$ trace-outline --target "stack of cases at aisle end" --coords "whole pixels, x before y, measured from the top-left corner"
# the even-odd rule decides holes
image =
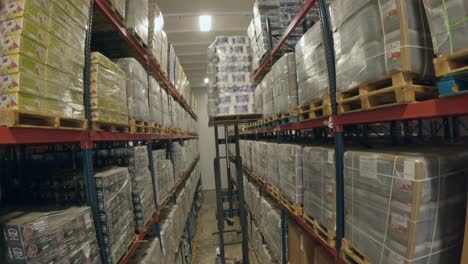
[[[0,17],[0,34],[2,43],[0,49],[0,111],[7,111],[11,110],[71,118],[84,119],[83,80],[85,32],[88,24],[88,15],[89,1],[50,1],[40,0],[16,1],[8,0]]]
[[[129,171],[132,182],[132,190],[135,219],[137,230],[141,230],[144,229],[151,218],[156,208],[153,194],[154,192],[152,176],[149,170],[148,150],[146,146],[140,146],[138,147],[129,148]]]
[[[359,85],[369,81],[386,79],[397,73],[401,72],[414,74],[418,79],[430,79],[434,74],[432,59],[434,55],[427,21],[424,16],[424,8],[421,1],[357,1],[351,5],[348,0],[335,0],[330,7],[332,23],[334,34],[336,59],[337,91],[340,92],[355,88]],[[399,87],[396,81],[392,87]],[[321,62],[317,59],[316,63]]]
[[[148,12],[149,12],[148,16],[149,20],[148,33],[148,52],[152,57],[157,64],[161,66],[162,64],[162,41],[163,35],[164,19],[160,9],[155,0],[149,0],[148,7]]]
[[[149,118],[150,122],[154,123],[153,128],[155,124],[160,126],[164,124],[163,123],[162,104],[161,105],[162,100],[161,95],[162,97],[162,90],[158,82],[151,76],[149,78]]]
[[[98,52],[93,52],[91,55],[91,100],[92,118],[93,122],[111,124],[124,125],[128,125],[128,111],[126,99],[127,94],[125,86],[125,73],[115,64]]]
[[[319,224],[326,228],[329,234],[332,236],[336,229],[336,186],[335,177],[336,173],[335,168],[335,150],[331,147],[309,147],[305,146],[303,150],[303,179],[304,187],[303,194],[304,216],[311,224],[315,220],[319,222]]]
[[[366,256],[371,263],[460,263],[460,258],[466,207],[467,180],[466,175],[468,156],[466,149],[434,149],[419,148],[408,150],[381,150],[377,152],[363,151],[346,151],[344,159],[345,230],[344,253],[351,252],[350,245]]]
[[[208,104],[209,116],[237,115],[238,114],[250,114],[254,113],[254,94],[255,86],[251,81],[250,73],[251,71],[251,48],[247,37],[217,37],[214,43],[212,43],[208,49],[208,55],[209,59],[208,68],[208,75],[209,83],[208,88],[209,100]]]
[[[132,32],[136,39],[140,41],[142,45],[146,47],[148,44],[148,24],[149,26],[148,17],[148,0],[134,0],[126,2],[126,19],[125,17],[127,29]]]
[[[148,83],[147,72],[139,62],[133,58],[123,58],[117,60],[117,63],[122,69],[126,74],[126,87],[127,93],[128,115],[130,121],[141,121],[148,122],[149,118],[148,89]]]
[[[253,10],[254,18],[249,25],[247,33],[251,42],[253,53],[253,70],[257,69],[264,57],[270,49],[270,36],[267,25],[267,19],[269,20],[272,39],[272,47],[276,46],[279,39],[303,6],[304,2],[303,0],[269,0],[267,1],[255,1]],[[300,36],[304,33],[304,29],[298,26],[293,32],[291,36],[286,40],[286,44],[281,47],[280,52],[286,52],[295,46]],[[306,16],[305,21],[310,21],[310,17]]]
[[[156,180],[156,186],[157,190],[156,190],[158,206],[159,207],[166,197],[171,191],[173,187],[175,182],[174,177],[174,169],[171,160],[166,158],[166,149],[162,149],[153,151],[153,161],[155,170]]]
[[[128,168],[110,168],[97,173],[95,176],[99,214],[99,219],[101,223],[101,227],[104,237],[105,251],[107,255],[106,263],[116,264],[127,252],[128,248],[133,241],[135,233],[135,229],[133,209],[131,180],[128,172]]]
[[[83,263],[96,264],[101,263],[96,237],[95,229],[90,208],[86,207],[72,207],[64,210],[53,210],[46,208],[30,208],[25,211],[4,211],[0,213],[0,227],[4,236],[2,236],[2,245],[4,246],[5,254],[4,259],[0,258],[1,263],[33,264],[34,263]]]

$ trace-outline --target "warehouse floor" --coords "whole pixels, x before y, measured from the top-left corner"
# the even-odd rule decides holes
[[[203,192],[202,204],[197,221],[197,232],[193,242],[194,260],[194,264],[208,264],[215,263],[216,255],[216,249],[218,245],[217,223],[216,218],[216,200],[214,191]],[[238,218],[235,218],[235,222],[233,226],[229,226],[225,225],[225,230],[226,232],[224,237],[226,246],[225,247],[226,260],[231,259],[241,260],[242,256],[240,227]],[[239,231],[237,232],[228,232],[230,231]],[[250,263],[256,263],[251,260]]]

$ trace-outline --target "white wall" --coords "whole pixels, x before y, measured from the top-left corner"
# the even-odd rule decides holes
[[[215,190],[214,171],[213,163],[215,156],[215,142],[214,127],[208,127],[209,120],[207,108],[208,100],[207,88],[192,88],[192,94],[197,102],[197,108],[194,110],[198,117],[198,132],[199,140],[200,162],[200,166],[202,177],[203,190]],[[226,188],[227,184],[225,161],[221,159],[221,170],[223,174],[222,178],[223,180],[223,187]],[[225,156],[223,145],[220,145],[220,155]],[[220,134],[219,137],[224,138],[224,129],[219,129]]]

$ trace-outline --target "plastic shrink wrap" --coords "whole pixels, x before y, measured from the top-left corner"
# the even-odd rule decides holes
[[[126,25],[128,30],[130,30],[146,47],[148,44],[148,30],[149,26],[148,11],[148,0],[132,0],[126,2]]]
[[[84,49],[85,34],[88,18],[88,12],[83,12],[90,6],[88,1],[75,1],[73,4],[67,1],[9,1],[0,16],[0,38],[2,43],[0,49],[0,111],[13,110],[73,118],[84,118],[83,89]]]
[[[123,59],[118,59],[117,63],[122,69],[126,74],[126,80],[127,100],[129,119],[133,119],[139,121],[149,121],[148,90],[148,82],[147,73],[143,67],[138,61],[133,58],[121,58]]]
[[[331,231],[336,230],[336,184],[335,180],[336,176],[335,165],[335,153],[333,148],[329,147],[304,147],[303,151],[304,153],[303,173],[304,193],[303,203],[304,209],[304,216],[310,217],[317,220],[322,225]]]
[[[159,150],[153,151],[153,161],[156,174],[156,181],[157,193],[156,191],[157,196],[158,206],[163,202],[166,197],[171,191],[174,185],[174,171],[173,166],[171,160],[166,158],[166,150],[162,149],[163,150]]]
[[[266,75],[262,81],[261,86],[262,84],[262,101],[263,109],[262,114],[263,112],[264,117],[269,117],[273,115],[274,114],[275,106],[273,90],[274,84],[274,78],[273,73],[271,70],[270,72],[266,74]]]
[[[159,84],[154,78],[150,76],[149,81],[149,120],[159,125],[163,124],[162,102],[162,90]]]
[[[388,78],[395,72],[407,72],[416,74],[422,78],[428,78],[434,75],[434,71],[432,62],[433,52],[428,25],[424,17],[424,8],[421,1],[385,0],[361,0],[357,1],[337,0],[330,5],[332,22],[334,33],[337,74],[337,91],[345,91],[365,82]]]
[[[320,99],[329,94],[328,87],[328,73],[327,68],[323,65],[327,65],[323,43],[323,37],[321,25],[320,23],[316,23],[312,28],[307,31],[297,44],[295,49],[297,74],[298,96],[298,101],[300,106],[307,104]]]
[[[208,49],[208,77],[209,81],[208,88],[208,108],[209,116],[217,116],[243,114],[250,114],[254,113],[254,96],[255,86],[251,81],[250,77],[251,67],[251,51],[249,41],[247,37],[238,36],[234,37],[217,37]]]
[[[148,28],[148,51],[151,56],[155,59],[158,65],[162,65],[162,43],[163,33],[162,33],[164,26],[164,19],[161,11],[155,0],[148,0],[148,12],[149,10],[148,17],[149,21]]]
[[[271,250],[272,258],[279,262],[282,260],[282,256],[281,221],[281,215],[280,210],[276,207],[275,202],[268,197],[263,197],[260,198],[261,223],[261,230],[264,236],[266,242],[268,246]]]
[[[132,194],[135,218],[135,221],[137,229],[142,229],[146,228],[146,225],[152,217],[156,209],[153,193],[154,192],[152,176],[149,170],[149,163],[147,146],[139,146],[128,149],[129,163],[129,169],[132,185]]]
[[[377,153],[368,151],[347,151],[344,158],[345,212],[345,238],[370,259],[372,263],[459,263],[463,234],[466,205],[466,166],[468,154],[465,149],[440,149],[430,149],[392,150],[392,152],[381,150]]]
[[[128,124],[128,113],[125,82],[125,72],[120,69],[117,65],[101,54],[97,52],[93,52],[91,55],[91,98],[92,120],[96,122],[108,123],[125,125]]]
[[[31,264],[36,263],[88,263],[97,264],[101,262],[91,210],[87,207],[72,207],[62,210],[46,208],[29,208],[25,211],[1,211],[0,224],[3,235],[1,240],[5,259],[0,259],[2,263],[27,263]]]
[[[468,33],[468,2],[464,0],[423,0],[429,23],[435,53],[440,56],[454,53],[466,49],[468,46],[468,38],[466,37]]]
[[[135,233],[135,228],[132,199],[132,191],[131,180],[128,172],[128,168],[111,168],[102,171],[95,174],[96,190],[99,217],[104,238],[105,248],[108,255],[107,263],[117,263],[126,252],[127,248],[133,241]]]
[[[273,88],[274,114],[289,114],[297,108],[298,102],[298,92],[297,87],[295,57],[294,53],[286,53],[274,64],[271,70],[273,77]]]
[[[303,147],[299,145],[283,144],[279,144],[277,148],[279,155],[277,155],[278,159],[279,175],[279,188],[281,192],[291,203],[296,204],[303,204]]]

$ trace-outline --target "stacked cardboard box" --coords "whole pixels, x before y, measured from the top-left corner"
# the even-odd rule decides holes
[[[288,237],[287,235],[288,243],[288,263],[295,264],[310,264],[314,263],[321,264],[327,264],[329,263],[318,262],[314,262],[314,252],[316,247],[321,247],[320,243],[316,240],[301,227],[293,220],[288,222]]]
[[[168,68],[169,48],[169,44],[168,40],[167,35],[163,29],[162,33],[161,46],[161,59],[160,66],[163,73],[166,77],[170,76],[168,74],[169,71]]]
[[[162,90],[158,82],[151,76],[149,78],[149,120],[159,125],[163,125],[162,103]]]
[[[127,1],[126,6],[126,23],[127,29],[134,33],[139,40],[141,40],[143,45],[146,46],[148,45],[148,0],[134,0],[130,1]]]
[[[266,177],[267,159],[267,143],[263,142],[252,142],[252,161],[253,165],[252,169],[255,174],[260,177],[264,178]]]
[[[274,83],[274,79],[273,72],[271,71],[267,73],[267,74],[262,81],[262,106],[263,108],[262,113],[265,117],[269,117],[275,114],[275,106],[273,90]]]
[[[276,207],[276,202],[272,200],[268,197],[260,197],[261,230],[267,244],[271,250],[272,257],[279,263],[282,261],[282,256],[281,221],[281,217],[280,210]]]
[[[335,153],[333,148],[327,147],[304,147],[303,179],[304,183],[304,199],[303,203],[304,207],[304,215],[311,217],[319,221],[319,223],[331,231],[336,230],[336,188]]]
[[[149,167],[148,150],[146,146],[139,146],[137,147],[129,148],[129,171],[132,183],[132,188],[133,204],[135,217],[135,221],[137,229],[144,228],[152,217],[156,207],[153,194],[154,192],[153,180]]]
[[[148,79],[147,72],[139,62],[133,58],[121,58],[123,59],[118,59],[117,63],[122,69],[126,74],[126,81],[127,99],[128,111],[129,119],[133,119],[139,121],[148,121],[149,119],[148,87]]]
[[[255,90],[254,95],[254,108],[255,112],[259,113],[263,113],[263,82],[260,82],[262,83],[258,84]]]
[[[121,17],[121,18],[125,19],[126,17],[126,0],[106,0],[109,1],[115,10]]]
[[[4,250],[4,259],[0,259],[2,263],[31,263],[89,263],[96,264],[101,263],[91,211],[89,207],[71,207],[71,208],[60,210],[53,210],[46,208],[29,208],[24,211],[5,211],[1,212],[0,225],[3,234],[2,239],[2,251]]]
[[[349,151],[345,153],[344,183],[345,187],[345,239],[369,258],[372,263],[377,263],[383,260],[387,263],[459,263],[463,236],[463,228],[465,219],[467,182],[466,175],[466,166],[468,155],[465,149],[439,149],[430,149],[392,150],[392,152],[381,150],[377,152],[363,151]]]
[[[279,168],[278,156],[283,154],[282,153],[278,153],[278,144],[274,143],[267,143],[266,146],[266,161],[267,159],[266,168],[266,179],[269,184],[278,188],[280,179]]]
[[[294,204],[302,204],[303,202],[303,147],[299,145],[285,144],[279,144],[277,149],[279,154],[278,156],[279,178],[279,188],[281,192],[288,200],[290,202]]]
[[[98,122],[117,124],[123,125],[128,124],[128,111],[126,99],[125,74],[119,67],[101,54],[97,52],[93,52],[91,55],[91,98],[92,120]]]
[[[254,113],[253,105],[254,103],[254,94],[255,86],[251,81],[250,73],[251,71],[251,48],[247,37],[217,37],[208,49],[209,64],[208,67],[209,84],[208,91],[209,97],[208,108],[210,116],[214,116],[240,114],[249,114]]]
[[[174,175],[174,171],[173,166],[171,160],[166,158],[166,150],[162,149],[163,150],[159,150],[153,151],[153,160],[155,171],[157,192],[156,190],[158,206],[163,202],[164,198],[169,194],[173,187],[175,182]]]
[[[428,25],[424,16],[422,1],[399,1],[389,0],[383,1],[371,0],[362,0],[350,2],[346,0],[335,0],[330,7],[334,34],[336,59],[337,63],[337,91],[343,91],[365,82],[387,78],[396,72],[409,72],[417,74],[421,77],[433,76],[433,66],[432,62],[433,52]]]
[[[327,65],[323,43],[323,37],[321,24],[317,22],[314,26],[306,32],[295,47],[297,78],[299,105],[303,105],[322,98],[329,93],[328,88],[328,73],[327,68],[323,65]]]
[[[131,181],[128,172],[128,168],[111,168],[95,174],[98,207],[99,211],[99,217],[104,238],[105,250],[107,254],[107,259],[105,259],[105,263],[113,264],[118,262],[134,239],[135,229],[133,210]]]
[[[430,29],[432,37],[432,40],[435,52],[439,56],[453,53],[468,48],[468,40],[466,36],[468,33],[468,3],[463,0],[457,0],[435,1],[423,0],[429,22]]]
[[[84,118],[83,89],[84,46],[88,17],[89,1],[48,1],[42,0],[34,1],[28,0],[22,1],[10,0],[5,4],[6,8],[0,15],[0,34],[2,43],[0,49],[0,111],[15,110],[58,116],[74,118]]]
[[[250,239],[252,246],[252,248],[256,256],[259,263],[260,264],[271,264],[280,263],[280,262],[273,258],[272,255],[271,251],[268,246],[268,245],[263,243],[263,240],[262,236],[261,231],[257,226],[255,222],[252,221],[250,222],[252,226],[250,230]]]
[[[298,104],[298,96],[296,75],[295,54],[293,53],[286,53],[274,64],[271,70],[273,77],[274,81],[273,85],[274,107],[274,114],[288,114],[296,109]]]
[[[161,103],[162,117],[163,115],[162,122],[163,122],[162,125],[167,128],[170,124],[171,118],[169,114],[169,96],[166,91],[167,90],[162,89],[161,92]]]

